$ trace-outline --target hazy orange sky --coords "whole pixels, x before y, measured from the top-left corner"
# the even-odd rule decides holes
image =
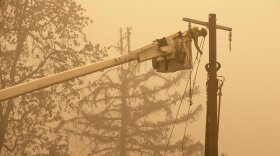
[[[228,49],[228,33],[219,30],[217,36],[218,60],[222,65],[222,69],[217,73],[226,77],[226,81],[223,90],[221,113],[219,152],[226,152],[229,156],[280,156],[280,150],[280,75],[279,71],[280,65],[280,44],[279,40],[280,36],[280,0],[234,0],[230,1],[220,0],[210,0],[206,1],[200,0],[144,0],[138,1],[134,0],[79,0],[83,7],[87,9],[87,14],[95,21],[87,29],[87,34],[90,40],[101,45],[107,45],[116,44],[118,37],[120,27],[132,26],[132,50],[150,43],[154,40],[187,29],[188,24],[182,21],[182,17],[187,17],[200,20],[207,21],[209,12],[217,15],[217,23],[221,25],[225,25],[233,28],[233,32],[232,53]],[[197,83],[200,87],[201,93],[195,100],[196,103],[205,105],[206,95],[205,91],[206,73],[203,66],[207,63],[208,55],[208,40],[207,38],[202,63],[199,73],[199,79]],[[195,138],[204,142],[205,126],[205,110],[200,116],[198,122],[190,126],[189,131]]]

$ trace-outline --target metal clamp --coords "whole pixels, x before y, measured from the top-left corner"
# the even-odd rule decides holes
[[[217,71],[221,68],[221,64],[219,62],[215,62],[216,66],[216,71]],[[206,71],[209,72],[210,67],[210,63],[207,63],[205,66]]]

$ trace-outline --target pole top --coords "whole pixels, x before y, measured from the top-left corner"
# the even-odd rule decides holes
[[[207,22],[196,20],[189,18],[183,18],[183,21],[197,24],[206,26],[207,28],[209,25],[209,23]],[[219,29],[228,31],[232,31],[232,28],[224,26],[218,25],[216,25],[216,28]],[[209,14],[209,18],[216,18],[216,14]]]

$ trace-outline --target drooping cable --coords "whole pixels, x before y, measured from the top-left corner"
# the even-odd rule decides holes
[[[169,136],[168,139],[165,150],[164,155],[165,156],[166,156],[166,155],[169,145],[174,129],[175,125],[177,121],[178,115],[182,104],[183,98],[183,97],[185,94],[186,90],[187,90],[190,78],[189,77],[183,93],[182,97],[181,97],[179,106],[176,114],[174,122],[173,122],[171,131]],[[192,73],[192,70],[191,71]]]
[[[222,89],[225,79],[225,77],[221,76],[217,76],[222,78],[223,79],[219,81],[221,82],[218,88],[218,92],[219,90],[218,94],[219,98],[218,107],[218,123],[217,121],[218,127],[218,135],[219,133],[219,129],[220,119],[220,115],[221,103]]]
[[[199,55],[198,64],[196,69],[195,76],[193,80],[193,87],[192,87],[193,89],[196,83],[196,80],[198,72],[199,67],[201,60],[201,56],[203,55]],[[205,38],[203,38],[201,42],[200,47],[201,51],[203,51]]]
[[[180,111],[181,107],[184,97],[185,94],[188,87],[188,85],[190,81],[191,77],[189,77],[186,84],[184,91],[180,100],[180,102],[175,118],[174,122],[173,122],[171,131],[169,136],[168,139],[164,154],[164,156],[166,155],[169,145],[174,129],[176,123],[178,118],[178,115]],[[196,65],[197,61],[200,62],[198,59],[198,56],[199,52],[197,52],[195,62],[194,60],[193,67],[194,67]],[[204,37],[203,40],[201,42],[200,46],[203,45],[204,45]],[[190,72],[190,76],[192,74],[193,70],[193,68],[192,68]],[[190,115],[187,115],[187,119],[188,117]],[[197,75],[197,71],[196,69],[196,73]],[[201,56],[200,57],[201,59]]]
[[[196,80],[198,72],[199,67],[201,60],[201,55],[197,55],[200,53],[198,52],[197,51],[196,58],[194,65],[195,67],[196,60],[198,60],[198,64],[196,68],[195,75],[193,81],[193,85],[191,88],[192,83],[191,85],[191,80],[190,81],[190,104],[188,105],[188,109],[186,121],[184,130],[184,134],[182,140],[182,152],[183,156],[184,156],[184,148],[185,136],[188,124],[188,122],[190,111],[190,107],[192,104],[192,97],[193,93],[192,93],[196,83]],[[205,38],[203,38],[200,44],[200,48],[202,52],[203,51]],[[190,78],[191,79],[191,75]]]

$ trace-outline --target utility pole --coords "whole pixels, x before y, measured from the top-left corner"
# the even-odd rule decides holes
[[[230,32],[230,37],[231,35],[232,28],[227,27],[218,25],[216,25],[216,15],[214,14],[209,14],[209,18],[208,22],[204,22],[187,18],[183,18],[183,21],[190,22],[188,23],[193,23],[206,26],[209,28],[209,63],[205,66],[208,73],[207,88],[207,105],[206,126],[205,147],[205,156],[218,156],[218,122],[217,99],[218,85],[217,72],[220,68],[221,66],[219,62],[217,62],[216,41],[216,29],[220,29],[225,30]],[[229,40],[231,41],[231,37]]]
[[[207,90],[207,108],[206,123],[206,127],[205,148],[205,156],[218,156],[218,134],[217,105],[217,97],[218,85],[217,72],[220,68],[216,65],[218,64],[216,57],[217,56],[216,51],[216,15],[214,14],[210,14],[209,17],[209,62],[206,66],[206,69],[208,73]]]
[[[131,32],[130,33],[131,27],[127,27],[127,49],[128,53],[131,52],[130,42],[130,38]]]
[[[120,86],[121,98],[121,120],[120,137],[120,155],[125,156],[127,155],[126,152],[127,128],[127,102],[126,104],[127,92],[126,76],[125,71],[123,63],[120,68],[121,68],[121,82]],[[124,45],[123,40],[124,40],[122,28],[120,28],[120,51],[122,56],[124,53]]]
[[[131,31],[130,33],[131,27],[127,27],[126,33],[127,45],[127,53],[130,53],[131,51],[130,39]],[[131,62],[129,62],[128,65],[128,70],[130,73],[130,68]]]
[[[128,104],[127,100],[128,96],[128,83],[129,79],[128,74],[130,71],[130,64],[129,62],[126,70],[124,65],[121,65],[121,82],[120,86],[121,96],[121,121],[120,140],[120,156],[125,156],[127,155],[127,151],[126,146],[127,146],[128,130],[127,132],[129,114],[128,109]],[[121,55],[124,55],[125,48],[124,44],[124,40],[126,37],[127,41],[127,51],[128,53],[131,51],[130,48],[130,34],[131,36],[130,30],[131,29],[127,28],[126,33],[127,36],[124,37],[123,32],[121,27],[120,32],[120,47]]]

